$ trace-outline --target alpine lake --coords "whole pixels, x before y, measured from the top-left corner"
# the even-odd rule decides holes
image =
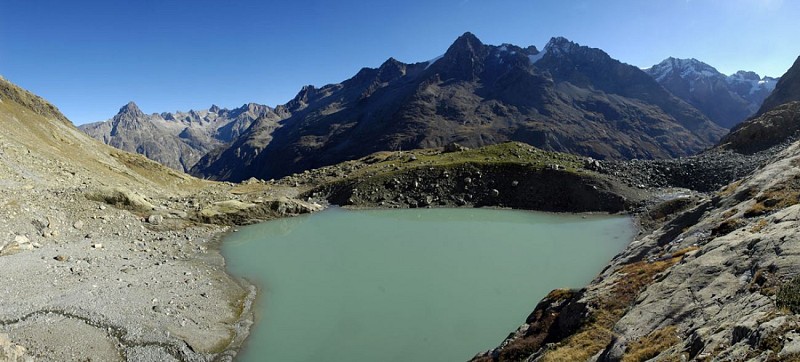
[[[522,323],[540,299],[555,288],[579,288],[591,281],[611,259],[629,244],[634,235],[634,227],[629,217],[601,215],[560,214],[498,209],[441,209],[351,210],[332,208],[315,214],[275,220],[242,228],[226,237],[222,249],[230,272],[259,286],[259,297],[255,305],[256,323],[238,361],[349,361],[465,361],[482,351],[495,347]]]

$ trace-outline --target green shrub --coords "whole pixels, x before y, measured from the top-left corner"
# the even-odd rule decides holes
[[[780,287],[776,296],[776,303],[779,308],[787,308],[793,313],[800,313],[800,275],[789,282],[784,284]]]

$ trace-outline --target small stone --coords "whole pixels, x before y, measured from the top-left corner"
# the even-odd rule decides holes
[[[100,205],[99,208],[101,210],[106,210],[106,206],[104,205]]]
[[[519,182],[515,180],[513,181],[512,181],[511,185],[513,186],[511,187],[515,187],[518,186]]]
[[[92,248],[97,249],[99,249],[103,247],[104,246],[100,243],[96,243],[92,245]]]
[[[77,229],[79,230],[83,228],[84,224],[85,223],[81,220],[78,220],[73,223],[73,228]]]
[[[498,197],[500,194],[499,190],[495,189],[492,189],[490,192],[491,196],[494,197]]]
[[[149,223],[153,225],[160,225],[163,221],[163,216],[154,214],[152,215],[150,215],[147,220],[148,222]]]
[[[67,261],[69,260],[69,256],[66,256],[60,254],[53,258],[56,260],[62,262]]]

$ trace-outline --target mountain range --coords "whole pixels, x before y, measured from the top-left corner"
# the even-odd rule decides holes
[[[678,59],[671,57],[645,70],[649,74],[658,82],[673,94],[684,100],[702,112],[710,119],[722,127],[731,128],[756,113],[764,101],[775,88],[779,78],[761,77],[754,72],[740,71],[728,76],[724,75],[711,66],[695,59]]]
[[[268,179],[364,156],[376,151],[434,147],[457,142],[469,148],[511,140],[525,142],[546,150],[570,152],[603,159],[664,158],[693,154],[713,144],[726,132],[687,103],[672,95],[640,69],[617,61],[601,50],[582,46],[563,38],[554,38],[540,51],[534,46],[523,48],[507,44],[499,46],[485,45],[471,33],[465,33],[452,44],[444,55],[429,62],[407,64],[390,58],[378,68],[364,68],[347,81],[318,88],[308,85],[285,107],[292,115],[281,121],[278,128],[257,121],[238,139],[226,147],[211,151],[192,168],[193,174],[216,179],[240,180],[252,177]]]
[[[552,38],[543,49],[505,44],[498,46],[484,44],[471,33],[464,33],[441,56],[426,62],[407,64],[391,58],[376,68],[363,68],[351,79],[321,87],[305,86],[291,101],[273,108],[252,103],[230,111],[213,106],[207,110],[145,115],[133,104],[125,105],[113,119],[80,127],[91,136],[116,147],[142,154],[173,168],[206,178],[237,181],[252,177],[269,179],[361,157],[377,151],[437,147],[455,142],[470,148],[512,140],[524,142],[546,150],[574,153],[601,159],[658,159],[692,155],[715,144],[728,128],[754,114],[778,80],[743,71],[727,77],[712,67],[697,60],[671,58],[644,70],[619,62],[601,50],[583,46],[561,37]]]
[[[793,360],[800,358],[800,227],[800,141],[800,58],[779,81],[756,115],[739,124],[715,147],[694,157],[653,161],[600,161],[539,150],[520,142],[450,152],[434,149],[379,153],[271,182],[251,180],[238,184],[202,180],[174,171],[141,156],[109,147],[80,132],[51,103],[0,78],[0,225],[6,236],[0,239],[0,272],[5,277],[0,293],[0,360],[28,360],[28,355],[47,360],[232,360],[241,348],[255,320],[252,307],[259,289],[228,274],[223,257],[214,246],[229,227],[323,209],[313,201],[380,207],[490,206],[579,212],[588,208],[629,213],[639,233],[585,288],[552,290],[499,346],[475,356],[474,361]],[[670,134],[647,134],[666,126],[698,141],[712,138],[721,129],[686,102],[678,99],[644,72],[618,62],[598,51],[556,37],[543,49],[484,45],[466,34],[443,57],[427,63],[406,64],[391,60],[342,83],[321,88],[307,87],[290,103],[250,117],[250,126],[230,127],[230,144],[221,135],[235,112],[213,107],[194,116],[156,115],[182,132],[203,132],[223,145],[210,154],[220,156],[237,149],[230,161],[247,160],[251,163],[229,168],[232,176],[270,169],[279,155],[298,155],[301,168],[372,148],[384,149],[417,144],[438,145],[460,137],[470,146],[476,135],[506,135],[489,123],[505,121],[517,130],[532,127],[529,122],[553,122],[552,134],[575,138],[574,132],[609,132],[607,150],[636,149],[649,140],[666,151],[671,143]],[[155,122],[131,103],[109,122],[109,138]],[[589,114],[586,100],[594,100],[595,120],[575,126],[568,116]],[[684,181],[708,178],[725,186],[702,190]],[[716,170],[746,165],[747,174],[729,178]],[[613,112],[648,112],[645,117],[604,118]],[[512,116],[484,119],[478,116],[502,110]],[[369,112],[387,111],[387,121]],[[442,132],[444,126],[454,126],[454,133]],[[504,68],[518,54],[519,63]],[[332,154],[321,161],[312,158]]]
[[[249,103],[233,110],[223,109],[213,105],[207,110],[192,110],[185,112],[144,114],[134,102],[130,102],[119,110],[118,114],[108,121],[92,123],[79,126],[80,129],[91,136],[119,149],[140,154],[174,169],[187,172],[203,156],[213,149],[238,138],[256,119],[263,118],[265,122],[275,121],[281,118],[281,110],[254,103]]]

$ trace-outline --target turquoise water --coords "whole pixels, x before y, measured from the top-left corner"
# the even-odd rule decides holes
[[[257,323],[238,361],[371,361],[463,361],[482,351],[493,347],[525,320],[539,300],[554,288],[584,286],[619,252],[633,239],[631,220],[625,217],[567,215],[491,209],[427,209],[355,211],[331,209],[313,215],[272,221],[244,228],[228,237],[222,247],[229,270],[261,286],[261,297],[257,304]]]

